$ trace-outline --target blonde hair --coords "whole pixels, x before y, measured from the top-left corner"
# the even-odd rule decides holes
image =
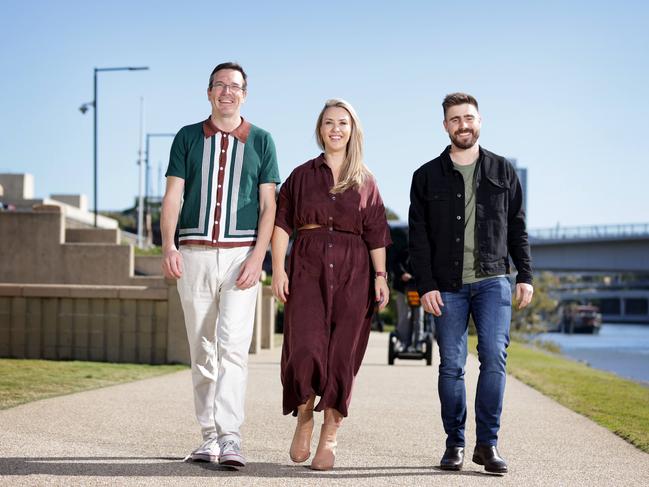
[[[331,193],[341,193],[350,188],[361,188],[366,180],[372,174],[363,162],[363,133],[360,121],[353,107],[347,101],[340,99],[329,99],[326,102],[317,119],[315,134],[319,146],[324,152],[325,146],[320,130],[323,120],[325,111],[329,108],[334,107],[339,107],[346,110],[350,116],[351,120],[351,132],[349,141],[347,144],[345,158],[341,170],[339,180],[331,189]]]

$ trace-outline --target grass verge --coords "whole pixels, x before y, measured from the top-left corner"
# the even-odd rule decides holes
[[[9,359],[0,359],[0,409],[5,409],[32,401],[143,379],[181,370],[186,369],[185,365],[159,365],[121,364],[79,361],[60,361]]]
[[[649,388],[611,373],[591,368],[584,364],[513,341],[508,350],[508,373],[574,411],[587,417],[621,437],[642,450],[649,453]],[[473,335],[470,339],[470,350],[475,353],[477,341]]]

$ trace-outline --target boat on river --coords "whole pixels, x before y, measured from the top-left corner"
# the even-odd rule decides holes
[[[596,334],[600,331],[602,324],[602,316],[597,306],[591,305],[581,305],[573,304],[564,307],[561,314],[561,319],[559,331],[570,334],[575,333]]]

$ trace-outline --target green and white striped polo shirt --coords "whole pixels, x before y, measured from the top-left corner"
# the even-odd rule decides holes
[[[194,244],[218,247],[237,247],[254,245],[257,235],[259,211],[259,184],[280,182],[274,143],[270,134],[244,120],[235,130],[229,133],[221,132],[209,118],[203,122],[183,127],[174,138],[166,176],[175,176],[185,180],[184,197],[179,223],[179,245]]]

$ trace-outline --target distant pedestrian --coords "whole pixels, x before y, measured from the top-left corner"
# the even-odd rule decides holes
[[[529,304],[533,294],[531,265],[521,186],[515,170],[506,159],[482,148],[477,143],[480,134],[481,118],[475,97],[462,93],[452,93],[443,100],[444,126],[452,142],[439,157],[425,164],[415,172],[412,181],[409,219],[411,260],[425,310],[434,314],[436,335],[440,352],[439,387],[442,420],[447,437],[446,449],[440,463],[441,469],[458,470],[462,468],[464,457],[466,410],[464,375],[467,351],[467,334],[469,315],[473,317],[477,329],[480,370],[475,405],[477,441],[472,461],[484,466],[488,472],[507,473],[507,464],[499,455],[497,445],[506,375],[506,349],[508,345],[511,316],[511,289],[508,277],[510,256],[517,270],[515,297],[521,309]]]
[[[290,457],[296,464],[309,458],[312,432],[314,424],[313,411],[324,411],[324,420],[316,453],[310,466],[315,470],[328,470],[334,467],[337,430],[348,413],[354,379],[362,362],[369,336],[374,303],[384,308],[389,298],[386,270],[386,247],[391,243],[385,211],[375,180],[363,162],[363,139],[360,123],[354,110],[345,100],[327,100],[316,122],[316,139],[324,153],[296,168],[281,187],[272,242],[273,266],[273,292],[285,305],[281,377],[283,388],[283,413],[297,415],[297,424],[290,450]],[[295,229],[298,235],[292,247],[287,273],[285,269],[285,257],[290,236]],[[315,406],[315,395],[321,398]]]
[[[279,177],[274,143],[269,133],[243,119],[239,111],[247,96],[247,77],[241,65],[229,62],[217,65],[210,75],[207,96],[212,108],[211,115],[204,121],[183,127],[173,141],[167,174],[167,185],[162,207],[161,225],[164,257],[163,270],[166,277],[177,279],[190,349],[196,415],[202,431],[203,443],[191,453],[191,459],[244,467],[246,462],[241,450],[241,428],[244,418],[244,404],[247,376],[248,353],[252,337],[254,314],[262,265],[272,232],[276,206],[275,187]],[[179,250],[175,247],[174,236],[179,214]]]

